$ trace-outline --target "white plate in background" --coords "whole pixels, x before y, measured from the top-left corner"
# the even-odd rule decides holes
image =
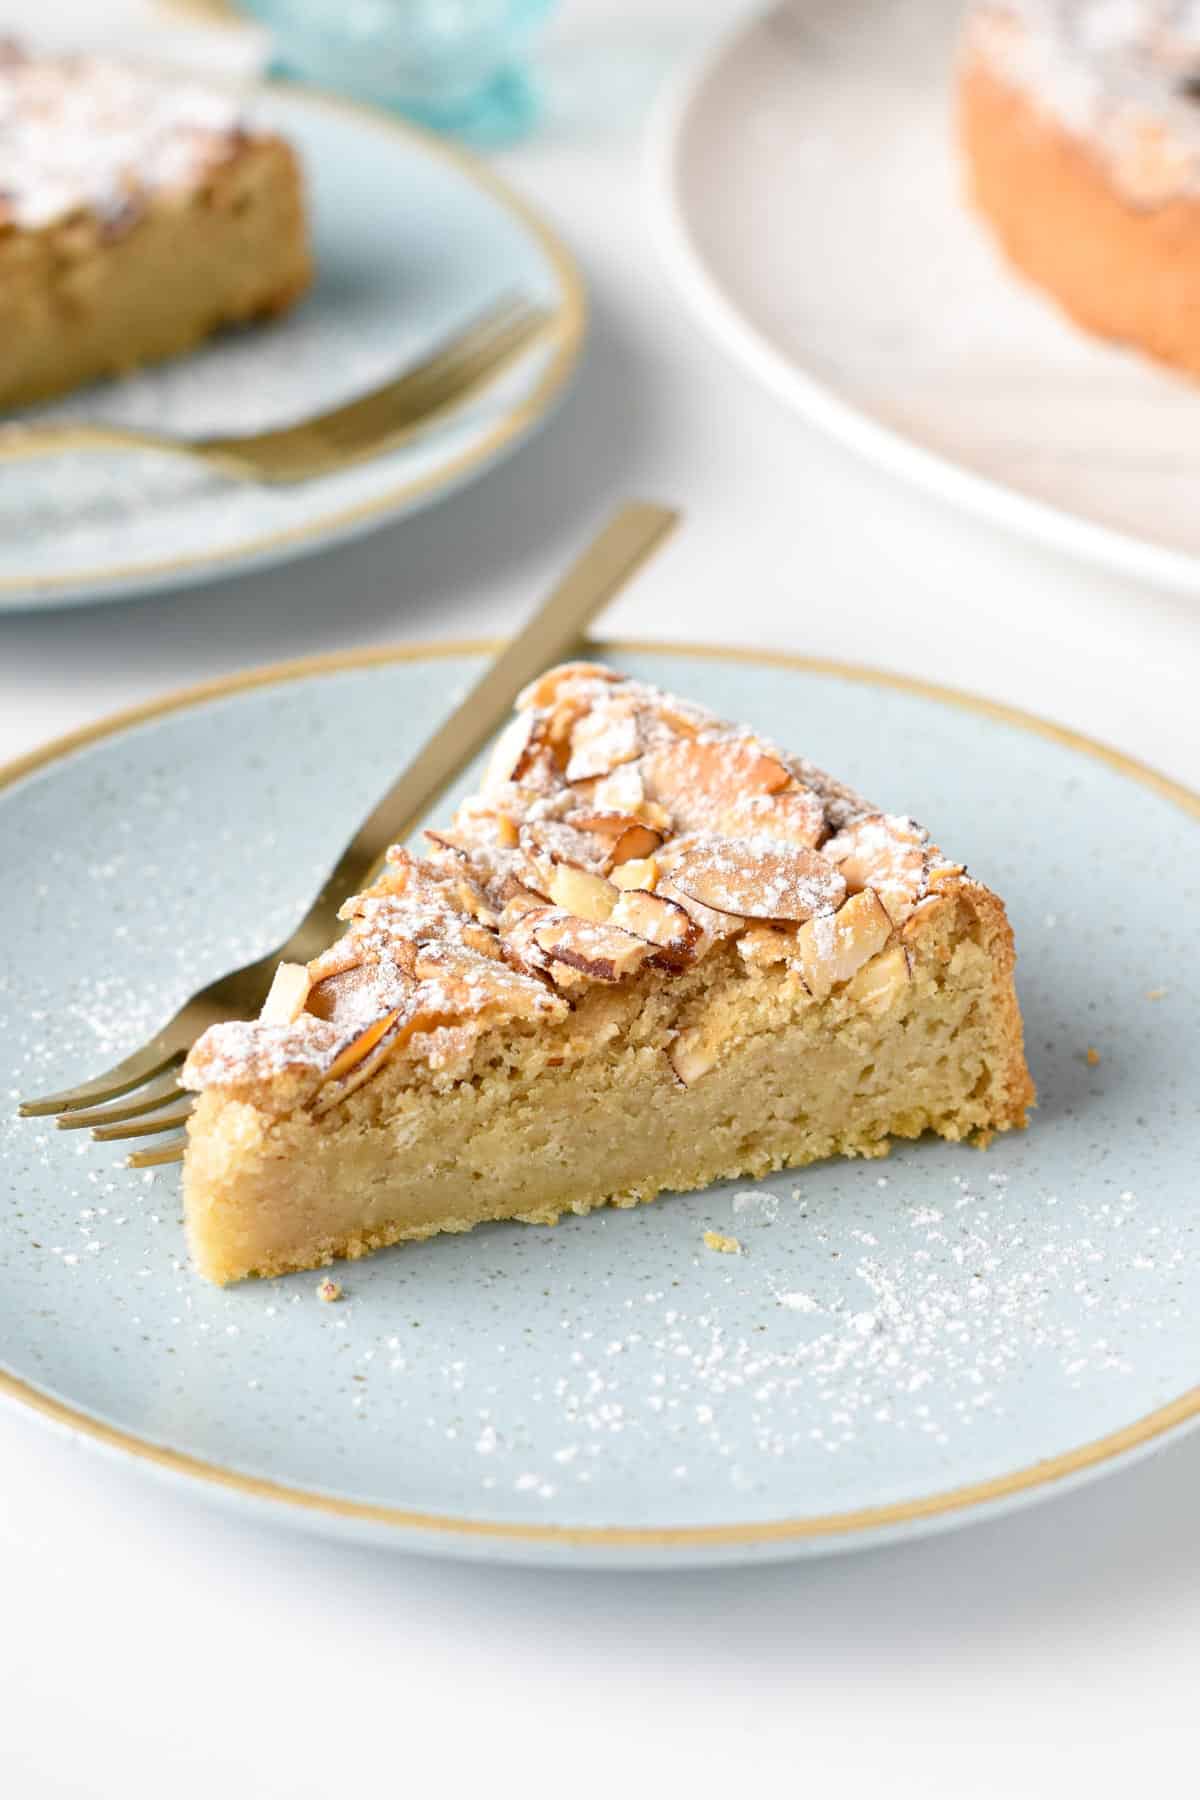
[[[1200,582],[1200,388],[1143,358],[1093,339],[1069,323],[1047,298],[1012,274],[964,202],[953,138],[952,73],[960,0],[792,0],[728,32],[688,70],[661,104],[650,146],[659,237],[672,273],[710,331],[778,396],[856,449],[948,499],[1001,524],[1121,571],[1193,591]]]

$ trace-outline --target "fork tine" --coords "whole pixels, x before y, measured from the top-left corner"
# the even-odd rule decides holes
[[[94,1139],[101,1142],[117,1141],[128,1138],[157,1134],[186,1124],[192,1109],[190,1105],[183,1110],[165,1117],[104,1126],[93,1127],[91,1135]]]
[[[173,1073],[165,1077],[151,1088],[143,1090],[136,1099],[113,1105],[81,1109],[63,1113],[56,1121],[59,1129],[91,1128],[139,1116],[185,1096],[187,1091],[178,1086]]]
[[[102,1103],[119,1097],[183,1060],[184,1051],[179,1049],[164,1053],[161,1041],[143,1047],[99,1076],[67,1090],[19,1103],[19,1114],[26,1117],[73,1111],[90,1103]]]
[[[183,1137],[167,1145],[131,1153],[125,1160],[125,1166],[132,1168],[146,1168],[183,1160],[186,1142]]]
[[[539,333],[552,316],[538,309],[520,306],[482,330],[463,337],[433,364],[425,365],[372,394],[367,395],[317,423],[321,438],[344,447],[405,423],[425,419],[441,404],[466,392],[493,363],[499,364]]]
[[[401,371],[394,379],[379,388],[336,407],[308,422],[320,429],[335,428],[346,418],[357,414],[366,406],[377,400],[430,381],[437,382],[465,351],[485,344],[498,332],[506,329],[517,319],[525,317],[531,310],[529,303],[515,295],[508,295],[441,340],[428,354]]]
[[[460,352],[435,381],[424,378],[412,385],[368,397],[354,415],[341,418],[332,433],[322,430],[322,438],[344,453],[385,443],[408,429],[427,429],[442,413],[482,390],[488,381],[495,378],[544,331],[549,315],[532,313],[493,333],[479,345]]]

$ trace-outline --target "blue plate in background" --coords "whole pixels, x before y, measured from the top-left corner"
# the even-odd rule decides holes
[[[249,111],[255,123],[286,135],[303,159],[310,204],[317,278],[312,292],[285,319],[223,335],[194,353],[70,396],[39,416],[93,419],[191,436],[254,431],[293,422],[379,386],[504,294],[520,294],[557,312],[558,332],[459,413],[415,440],[353,469],[286,489],[235,483],[174,457],[149,453],[77,452],[6,466],[0,493],[0,611],[83,603],[172,588],[280,562],[374,528],[452,491],[513,450],[545,419],[573,374],[586,329],[586,304],[579,272],[564,245],[507,187],[467,154],[388,116],[281,84],[257,91]]]

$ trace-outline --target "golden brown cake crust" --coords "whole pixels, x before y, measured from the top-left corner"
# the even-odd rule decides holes
[[[958,126],[971,200],[989,222],[1012,265],[1052,296],[1075,322],[1099,336],[1137,348],[1167,364],[1200,376],[1200,197],[1187,188],[1138,201],[1120,182],[1098,144],[1073,134],[1027,92],[1000,77],[980,54],[967,51],[959,75]]]
[[[933,1130],[954,1139],[1023,1125],[1032,1097],[1012,979],[1013,941],[1001,901],[943,854],[913,819],[884,813],[804,760],[692,704],[589,664],[554,669],[530,688],[495,748],[482,793],[462,805],[450,829],[430,832],[427,858],[396,849],[381,880],[344,906],[349,931],[309,966],[282,965],[260,1021],[215,1026],[194,1046],[182,1080],[202,1092],[191,1123],[185,1178],[190,1242],[200,1271],[217,1280],[282,1271],[500,1217],[552,1223],[557,1216],[836,1154],[882,1156],[891,1140]],[[652,1142],[636,1122],[654,1120]]]

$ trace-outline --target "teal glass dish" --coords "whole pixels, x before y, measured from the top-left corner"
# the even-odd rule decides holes
[[[280,73],[400,112],[427,127],[485,145],[511,141],[529,130],[538,115],[537,91],[527,60],[539,29],[555,0],[238,0],[244,10],[272,32],[275,69]]]

